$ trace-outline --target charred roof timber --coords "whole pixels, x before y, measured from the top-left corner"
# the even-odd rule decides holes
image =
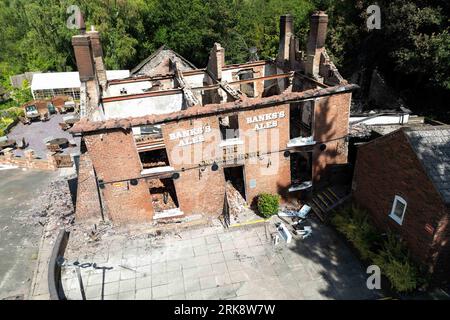
[[[320,10],[311,16],[311,28],[307,45],[306,55],[299,51],[299,43],[294,34],[292,16],[288,14],[280,17],[280,36],[277,60],[259,61],[229,65],[225,65],[225,49],[217,42],[211,50],[206,68],[199,69],[178,54],[163,46],[137,66],[133,71],[133,76],[126,79],[107,81],[100,38],[100,34],[94,29],[86,33],[74,36],[72,40],[82,85],[80,107],[87,124],[112,120],[116,122],[121,119],[147,115],[179,113],[182,118],[189,109],[201,106],[205,108],[201,113],[208,111],[215,112],[232,103],[237,109],[246,105],[257,106],[270,100],[263,100],[268,97],[281,103],[290,99],[284,100],[291,91],[303,91],[307,96],[310,89],[320,92],[322,87],[337,93],[340,89],[348,90],[349,87],[327,55],[324,47],[326,36],[328,16]],[[300,97],[304,93],[295,92]]]
[[[211,104],[203,107],[199,106],[190,108],[182,111],[168,114],[158,115],[150,115],[142,117],[138,117],[125,119],[114,119],[106,121],[90,121],[83,118],[69,131],[73,133],[82,133],[93,132],[108,129],[114,129],[121,128],[125,129],[134,126],[158,124],[185,119],[208,116],[210,115],[250,109],[259,108],[280,104],[300,102],[305,100],[309,100],[313,98],[325,97],[330,95],[350,92],[360,88],[354,84],[348,84],[327,88],[310,90],[301,92],[292,92],[259,99],[250,99],[218,104]]]

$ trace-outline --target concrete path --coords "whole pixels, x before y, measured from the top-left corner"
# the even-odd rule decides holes
[[[39,196],[39,189],[47,186],[50,181],[57,173],[51,172],[16,169],[0,170],[0,290],[0,299],[15,296],[26,298],[30,287],[30,281],[32,277],[38,255],[38,248],[42,230],[42,226],[22,222],[30,216],[29,210],[33,208],[33,200]]]
[[[366,289],[366,275],[358,260],[328,227],[313,222],[314,232],[313,236],[305,240],[295,239],[288,245],[282,242],[275,247],[270,240],[270,230],[273,225],[273,220],[267,230],[264,224],[243,228],[233,228],[226,231],[219,227],[211,227],[185,231],[159,239],[151,238],[115,240],[99,246],[97,251],[91,254],[70,252],[70,239],[68,257],[70,263],[77,261],[81,263],[81,274],[87,299],[186,299],[190,300],[205,299],[371,299],[379,297],[380,293]],[[63,285],[68,299],[81,299],[80,287],[76,275],[76,266],[63,268]]]

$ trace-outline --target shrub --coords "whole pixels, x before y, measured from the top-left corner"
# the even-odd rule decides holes
[[[408,251],[401,241],[394,234],[388,234],[387,238],[382,240],[374,227],[368,222],[368,216],[364,211],[352,206],[348,206],[335,215],[331,220],[332,224],[351,242],[358,251],[362,259],[368,262],[379,266],[382,272],[389,280],[393,288],[398,292],[407,292],[413,290],[424,282],[416,265],[410,260]]]
[[[14,122],[14,119],[10,118],[0,118],[0,136],[3,136],[7,134],[6,130],[9,125]]]
[[[334,216],[331,221],[335,226],[337,230],[346,236],[349,241],[353,244],[360,254],[363,260],[369,260],[374,256],[373,247],[375,245],[379,242],[379,236],[373,226],[367,221],[368,217],[365,212],[355,207],[349,206]]]
[[[374,258],[373,260],[374,264],[378,265],[382,271],[390,281],[394,289],[399,292],[406,292],[414,290],[424,280],[420,278],[418,269],[410,259],[408,252],[401,241],[394,234],[389,234],[385,241],[383,241],[382,247]]]
[[[23,109],[16,107],[10,107],[10,108],[2,110],[0,110],[0,136],[3,136],[7,134],[6,130],[8,126],[12,123],[20,116],[24,116],[24,112]]]
[[[274,195],[265,193],[258,195],[258,199],[257,204],[258,210],[261,216],[265,218],[268,218],[278,213],[280,199],[280,195]]]

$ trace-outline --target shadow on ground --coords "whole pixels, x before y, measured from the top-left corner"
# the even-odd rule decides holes
[[[290,249],[303,258],[306,263],[306,268],[313,278],[319,276],[322,280],[318,292],[327,299],[375,299],[383,297],[383,292],[380,290],[369,290],[366,285],[367,277],[366,269],[355,254],[352,251],[336,233],[333,229],[319,222],[313,217],[303,224],[306,225],[311,225],[313,229],[313,234],[305,240],[294,240],[295,244]]]

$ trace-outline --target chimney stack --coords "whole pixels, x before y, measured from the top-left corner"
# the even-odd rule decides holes
[[[106,71],[104,64],[103,57],[103,52],[99,32],[95,30],[94,26],[92,26],[90,31],[87,34],[90,38],[95,70],[99,82],[103,89],[106,89],[107,80]]]
[[[310,23],[310,31],[308,39],[307,48],[307,52],[306,73],[313,76],[318,77],[319,75],[319,68],[320,64],[321,54],[324,48],[326,37],[328,21],[328,15],[323,11],[318,11],[311,16]]]
[[[72,43],[74,50],[77,66],[81,82],[82,81],[86,81],[91,80],[95,78],[95,70],[93,56],[92,52],[91,41],[89,35],[83,34],[79,35],[72,36]]]
[[[293,24],[293,19],[292,15],[289,14],[280,16],[280,31],[278,57],[279,62],[283,62],[289,60],[290,52],[290,47],[291,39],[294,35]]]
[[[90,31],[87,34],[89,35],[91,42],[93,53],[94,58],[99,57],[103,57],[103,52],[101,43],[100,39],[100,35],[98,31],[95,30],[94,26],[92,26]]]
[[[210,53],[207,69],[215,78],[216,80],[221,81],[222,77],[222,69],[225,64],[225,51],[223,47],[218,43],[215,43]]]

